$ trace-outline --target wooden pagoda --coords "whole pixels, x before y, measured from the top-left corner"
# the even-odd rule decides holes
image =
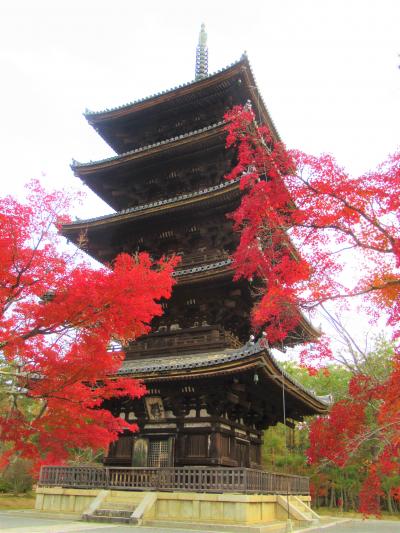
[[[183,259],[175,273],[177,282],[171,299],[163,304],[164,316],[153,320],[151,333],[128,346],[120,373],[143,380],[149,392],[142,400],[111,401],[107,406],[115,414],[139,425],[139,433],[122,435],[111,447],[105,461],[107,465],[147,467],[216,466],[261,468],[262,430],[281,421],[292,424],[305,416],[326,412],[327,404],[297,383],[281,369],[265,343],[249,341],[250,329],[249,315],[254,297],[248,282],[234,281],[230,256],[239,239],[226,215],[235,209],[240,199],[239,183],[223,179],[235,161],[235,154],[225,148],[224,113],[232,106],[250,101],[256,109],[261,121],[267,124],[278,139],[278,134],[259,93],[247,57],[212,75],[208,75],[204,34],[197,52],[196,80],[192,82],[117,108],[99,112],[85,112],[87,121],[115,151],[117,155],[96,162],[72,164],[75,174],[114,209],[115,213],[65,225],[62,233],[77,244],[82,233],[86,234],[88,253],[100,261],[109,263],[121,252],[149,251],[154,258],[166,254],[179,253]],[[301,324],[287,341],[293,345],[318,335],[306,320],[302,319]],[[285,410],[281,399],[284,388]]]

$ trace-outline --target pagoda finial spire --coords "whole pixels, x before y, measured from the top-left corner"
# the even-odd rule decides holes
[[[202,22],[198,45],[196,51],[196,59],[195,80],[199,80],[204,78],[208,76],[208,57],[207,38],[207,34],[205,30],[205,24]]]

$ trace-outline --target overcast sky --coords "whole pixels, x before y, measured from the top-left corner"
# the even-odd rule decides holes
[[[0,138],[2,171],[1,192],[19,194],[25,182],[36,176],[51,187],[77,187],[81,184],[68,168],[73,158],[83,162],[112,155],[112,151],[87,124],[82,114],[85,109],[98,110],[126,103],[192,80],[194,76],[195,50],[201,23],[205,22],[208,35],[210,73],[239,59],[243,51],[247,51],[261,93],[281,136],[288,146],[312,153],[332,152],[345,167],[354,172],[362,172],[375,166],[400,145],[400,58],[400,0],[234,0],[168,1],[104,0],[1,0],[0,5]],[[85,204],[77,213],[83,218],[111,211],[89,191]]]
[[[2,192],[19,191],[18,187],[30,178],[43,176],[44,182],[56,187],[78,184],[68,167],[72,158],[82,161],[99,159],[113,153],[88,125],[82,115],[84,109],[99,110],[128,102],[191,80],[194,75],[195,49],[201,22],[205,22],[208,34],[210,73],[238,59],[246,49],[259,87],[280,134],[289,147],[300,148],[311,153],[331,152],[349,169],[358,172],[372,167],[400,144],[400,72],[398,68],[400,48],[400,0],[337,0],[191,1],[81,0],[33,1],[3,0],[0,4],[0,47],[1,99],[0,145],[2,149]],[[89,216],[100,212],[104,207],[89,196],[85,212]]]

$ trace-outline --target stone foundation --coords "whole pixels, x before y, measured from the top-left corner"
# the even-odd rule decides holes
[[[278,495],[252,495],[228,493],[213,494],[209,493],[171,492],[157,492],[157,499],[153,506],[144,513],[142,523],[158,521],[209,523],[245,525],[260,524],[287,519],[287,512],[277,503]],[[58,487],[38,487],[36,501],[36,510],[48,512],[60,512],[81,514],[89,507],[101,490],[91,489],[69,489]],[[124,491],[112,491],[113,496],[126,502],[130,500],[137,502],[140,494],[145,495],[145,493]],[[308,506],[310,502],[310,496],[298,496]]]

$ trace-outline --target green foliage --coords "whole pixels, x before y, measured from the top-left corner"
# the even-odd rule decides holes
[[[33,480],[31,473],[32,465],[30,461],[19,458],[15,458],[6,468],[3,472],[1,478],[0,478],[0,491],[5,492],[12,492],[16,494],[25,493],[29,492],[32,488]],[[5,488],[1,491],[1,487]]]
[[[8,493],[12,491],[12,487],[11,484],[2,477],[0,477],[0,493]]]
[[[306,451],[309,445],[309,426],[311,418],[295,424],[294,428],[285,427],[281,423],[264,431],[263,464],[266,470],[311,476],[313,488],[314,504],[340,508],[345,510],[358,509],[358,496],[363,478],[364,466],[371,463],[376,450],[371,443],[365,443],[359,447],[357,461],[342,468],[326,463],[317,467],[308,465],[306,459]],[[290,361],[283,363],[283,368],[295,379],[308,389],[321,396],[331,394],[335,402],[348,397],[348,384],[355,374],[362,373],[372,377],[379,383],[385,382],[391,370],[391,360],[394,352],[393,345],[382,336],[378,336],[375,341],[374,349],[363,354],[356,359],[349,356],[349,365],[332,364],[314,374]],[[393,497],[393,490],[400,486],[400,477],[386,477],[383,481],[385,496],[384,507],[390,512],[398,511],[398,503]],[[374,405],[371,405],[370,428],[374,429],[376,421]]]
[[[312,471],[306,463],[306,451],[309,445],[308,434],[308,419],[302,423],[296,424],[295,428],[285,428],[283,423],[264,431],[263,463],[265,468],[289,473],[310,475]],[[315,375],[311,375],[307,369],[300,367],[292,362],[286,362],[281,365],[290,375],[308,389],[322,396],[330,394],[337,400],[343,398],[347,393],[348,385],[352,375],[350,371],[343,366],[337,365],[330,365],[325,369],[318,371]]]
[[[366,375],[373,377],[379,382],[385,381],[389,376],[392,370],[393,364],[393,358],[395,351],[393,344],[386,339],[383,335],[379,335],[375,340],[374,350],[366,354],[360,365],[360,371]]]
[[[331,394],[336,402],[346,396],[349,382],[352,376],[351,372],[345,367],[341,365],[335,364],[328,365],[326,368],[320,370],[315,374],[311,374],[306,368],[300,367],[292,362],[285,362],[282,365],[287,372],[304,386],[308,389],[313,391],[318,395],[324,396],[325,395]]]

